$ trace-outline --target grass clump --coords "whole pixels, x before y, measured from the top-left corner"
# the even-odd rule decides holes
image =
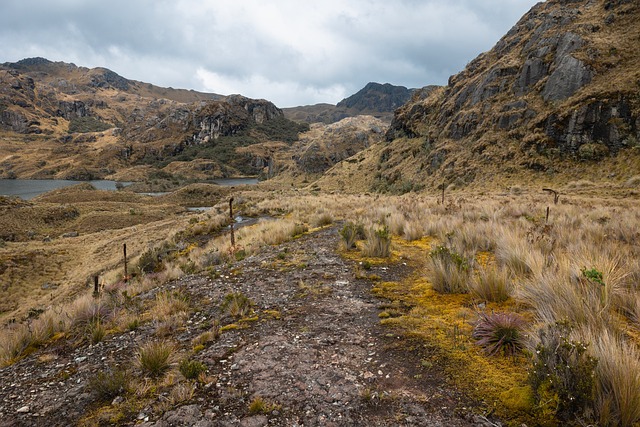
[[[479,318],[475,326],[473,333],[473,337],[477,340],[476,344],[482,347],[488,355],[495,355],[502,352],[505,355],[512,356],[520,352],[523,348],[523,333],[525,322],[523,318],[515,313],[492,313],[488,314],[480,314]]]
[[[221,309],[222,311],[230,316],[235,318],[239,318],[247,316],[251,311],[252,303],[250,299],[241,292],[233,292],[226,295],[224,301],[222,302]]]
[[[363,254],[368,257],[387,258],[391,256],[391,238],[388,227],[385,224],[384,226],[370,229],[367,234],[367,238],[363,248]]]
[[[512,286],[512,278],[508,271],[494,266],[488,266],[478,270],[477,275],[469,283],[471,293],[478,298],[485,301],[498,303],[506,301],[511,296]]]
[[[182,375],[187,379],[193,380],[197,378],[207,370],[206,365],[198,361],[191,360],[185,359],[180,362],[179,369]]]
[[[114,370],[100,371],[95,375],[91,377],[89,381],[89,387],[96,397],[101,401],[108,401],[127,392],[129,388],[129,384],[130,378],[126,371],[119,369]]]
[[[280,405],[275,404],[268,402],[260,396],[256,396],[250,403],[249,406],[249,414],[252,415],[267,414],[275,410],[279,410],[281,408]]]
[[[171,343],[167,341],[153,341],[142,345],[139,349],[136,355],[136,362],[143,372],[153,378],[157,378],[163,376],[169,369],[172,363],[175,350],[175,346]]]
[[[429,256],[431,261],[431,282],[434,289],[441,293],[467,293],[469,290],[469,282],[471,274],[471,267],[467,259],[455,251],[445,246],[438,246],[429,252]]]

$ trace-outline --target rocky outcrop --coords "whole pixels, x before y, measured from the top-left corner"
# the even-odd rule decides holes
[[[397,110],[387,136],[388,141],[401,137],[425,139],[426,159],[421,164],[432,164],[435,156],[446,145],[450,160],[441,164],[448,171],[487,157],[486,147],[497,143],[511,154],[505,157],[492,150],[492,156],[511,158],[537,156],[563,156],[570,159],[597,160],[609,155],[614,155],[628,146],[636,145],[640,137],[640,99],[637,70],[638,51],[629,40],[640,35],[640,6],[637,2],[596,0],[549,0],[535,6],[489,51],[478,56],[461,72],[451,77],[446,88],[423,97],[415,97]],[[542,164],[548,161],[526,159],[519,164]]]
[[[56,112],[57,116],[63,117],[68,120],[75,118],[85,117],[89,115],[89,109],[84,102],[80,101],[58,101],[58,108]]]
[[[316,125],[308,132],[302,135],[293,152],[293,159],[300,170],[306,173],[320,173],[324,172],[337,163],[350,157],[373,144],[381,142],[384,137],[385,126],[383,122],[371,116],[359,116],[352,118],[346,118],[339,122],[329,125]]]
[[[195,142],[199,144],[208,142],[217,139],[221,136],[231,136],[246,128],[252,123],[262,124],[278,117],[283,117],[282,111],[269,101],[263,100],[256,100],[237,95],[233,95],[222,101],[212,101],[208,103],[198,111],[195,117],[195,125],[197,132],[193,138]]]

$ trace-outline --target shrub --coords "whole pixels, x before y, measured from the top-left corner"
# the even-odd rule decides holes
[[[166,341],[153,341],[142,345],[139,349],[136,355],[136,362],[143,372],[152,377],[159,377],[163,375],[167,372],[171,365],[175,349],[174,345]]]
[[[391,239],[388,228],[386,225],[380,228],[370,229],[367,234],[367,238],[363,250],[364,256],[386,258],[390,256],[391,252],[390,248],[391,244]]]
[[[478,340],[476,344],[484,348],[485,352],[490,355],[494,355],[501,352],[505,355],[515,355],[523,349],[523,333],[525,322],[523,318],[515,313],[493,313],[487,314],[481,313],[473,331],[473,337]]]
[[[117,369],[116,370],[100,371],[89,379],[89,387],[99,400],[104,401],[111,400],[117,396],[127,392],[129,385],[129,377],[125,370]]]
[[[468,283],[470,279],[471,268],[469,263],[463,256],[452,250],[444,246],[438,246],[429,253],[430,259],[432,264],[431,275],[431,283],[434,290],[443,293],[467,293],[469,289]]]
[[[594,374],[597,364],[596,360],[587,353],[588,344],[570,339],[572,329],[567,322],[558,322],[539,329],[538,340],[533,357],[533,367],[529,374],[529,380],[533,390],[536,402],[543,411],[550,411],[561,420],[565,421],[591,417],[594,400],[595,385]]]
[[[206,371],[206,367],[202,362],[191,360],[185,359],[179,364],[179,369],[182,375],[187,379],[196,379],[202,373]]]
[[[103,122],[96,118],[87,116],[83,117],[72,118],[70,121],[68,131],[70,133],[76,133],[101,132],[114,127],[111,125]]]
[[[348,250],[354,248],[357,240],[360,234],[364,234],[358,229],[362,229],[362,225],[357,225],[351,221],[345,223],[339,231],[339,233],[342,239],[342,244],[344,249]]]

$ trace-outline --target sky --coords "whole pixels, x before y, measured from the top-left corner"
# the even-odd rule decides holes
[[[37,56],[87,67],[106,67],[126,78],[166,87],[181,88],[226,95],[238,93],[248,97],[268,99],[283,108],[324,102],[334,104],[358,91],[369,82],[388,83],[414,88],[434,84],[444,85],[450,76],[464,69],[465,65],[482,52],[489,50],[537,1],[532,0],[169,0],[3,0],[0,15],[0,64]]]

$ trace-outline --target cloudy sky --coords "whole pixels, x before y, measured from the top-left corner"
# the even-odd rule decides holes
[[[0,62],[14,62],[27,57],[41,56],[54,61],[72,62],[79,66],[108,68],[127,78],[165,86],[226,94],[238,93],[255,98],[265,98],[282,107],[312,104],[322,102],[335,103],[359,90],[369,81],[414,87],[446,83],[449,76],[459,71],[478,54],[491,48],[537,1],[531,0],[172,0],[2,0],[0,15]]]

